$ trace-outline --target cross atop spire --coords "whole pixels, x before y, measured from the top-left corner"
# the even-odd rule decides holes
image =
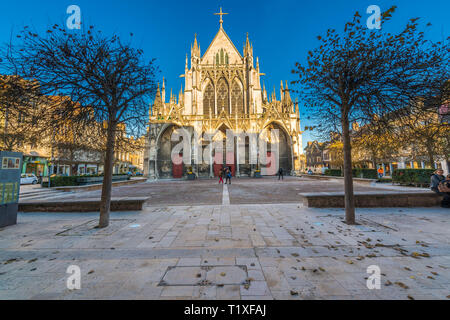
[[[224,27],[223,26],[223,15],[227,15],[230,13],[223,13],[222,11],[222,7],[220,7],[220,12],[218,13],[214,13],[214,15],[219,15],[220,17],[220,28]]]

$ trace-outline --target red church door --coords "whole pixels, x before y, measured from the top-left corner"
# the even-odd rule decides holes
[[[183,158],[182,154],[178,154],[180,155],[174,155],[174,157],[172,161],[173,171],[173,178],[178,179],[182,178],[183,174]]]
[[[226,165],[227,167],[231,167],[232,176],[235,176],[236,166],[235,156],[234,152],[227,152],[226,159]]]
[[[214,157],[213,164],[214,176],[217,177],[218,177],[220,170],[222,170],[223,166],[223,155],[221,152],[217,152],[217,150]]]
[[[276,161],[275,156],[276,155],[271,152],[267,152],[267,161],[266,170],[266,174],[270,176],[271,175],[275,175],[277,172]]]

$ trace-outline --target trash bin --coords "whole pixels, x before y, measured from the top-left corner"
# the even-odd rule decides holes
[[[23,157],[22,153],[2,151],[0,151],[0,228],[17,224],[17,215],[19,198],[21,170]]]

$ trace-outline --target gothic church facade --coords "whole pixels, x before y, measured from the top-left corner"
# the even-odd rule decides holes
[[[226,131],[231,130],[236,133],[252,133],[257,135],[268,134],[271,130],[278,129],[279,149],[276,161],[286,174],[296,174],[303,170],[302,153],[302,140],[298,102],[292,100],[287,82],[281,82],[280,93],[278,100],[275,92],[268,96],[265,86],[261,86],[261,72],[258,58],[254,58],[253,47],[248,38],[248,33],[242,55],[237,49],[224,30],[221,9],[220,14],[220,29],[203,55],[196,37],[191,48],[190,67],[187,55],[183,76],[186,83],[177,96],[171,92],[167,102],[165,83],[159,86],[154,102],[150,110],[150,115],[144,163],[144,174],[151,179],[181,178],[191,171],[199,177],[212,177],[218,174],[221,167],[225,165],[231,167],[235,176],[252,176],[254,172],[261,169],[259,164],[251,163],[249,153],[249,139],[239,142],[246,145],[240,152],[237,144],[229,150],[224,144],[224,150],[220,154],[212,150],[211,161],[193,162],[189,164],[173,161],[173,149],[177,143],[172,141],[171,136],[177,129],[183,128],[194,134],[193,137],[203,150],[212,142],[202,138],[206,133],[213,137],[213,141],[225,139]],[[275,156],[267,151],[269,159]]]

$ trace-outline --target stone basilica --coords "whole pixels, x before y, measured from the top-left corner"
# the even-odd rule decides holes
[[[238,143],[245,144],[245,148],[225,147],[225,133],[229,130],[240,133],[266,134],[274,129],[278,129],[278,159],[274,159],[287,174],[296,174],[303,169],[302,152],[302,141],[298,103],[292,101],[287,82],[281,82],[280,95],[277,100],[275,92],[268,96],[265,86],[261,86],[260,77],[264,75],[260,70],[259,60],[254,58],[253,47],[247,36],[242,55],[223,29],[222,9],[216,15],[220,15],[220,29],[203,55],[196,37],[191,48],[190,67],[187,55],[186,57],[184,77],[185,81],[184,92],[182,88],[177,97],[171,93],[167,102],[164,80],[158,89],[154,102],[150,110],[150,115],[144,163],[145,175],[151,179],[181,178],[191,171],[199,177],[214,177],[224,165],[230,166],[234,176],[251,176],[261,167],[249,161],[249,139]],[[173,160],[172,151],[176,143],[171,140],[172,133],[181,127],[190,131],[197,145],[204,150],[210,142],[202,137],[207,134],[212,137],[212,141],[224,140],[224,152],[212,152],[210,161],[183,163]],[[267,151],[269,159],[275,156]]]

